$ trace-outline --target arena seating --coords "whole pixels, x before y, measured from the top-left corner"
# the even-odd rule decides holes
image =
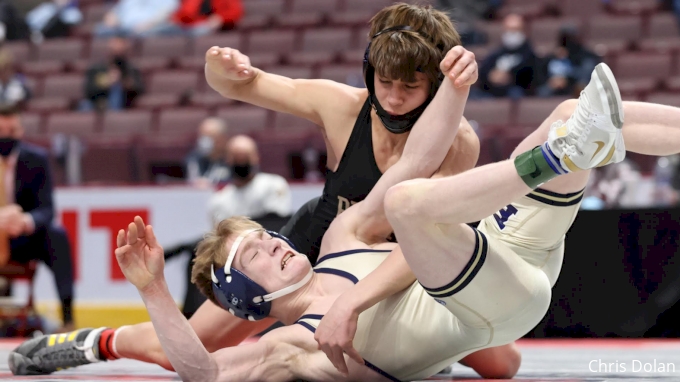
[[[163,163],[179,163],[194,144],[194,133],[200,120],[213,114],[228,119],[233,132],[252,134],[263,147],[262,169],[290,177],[289,156],[317,139],[317,127],[307,121],[225,99],[208,87],[203,76],[204,53],[213,45],[234,47],[249,55],[253,65],[274,73],[297,78],[326,78],[356,86],[363,86],[361,64],[368,34],[367,22],[374,12],[392,1],[384,0],[244,0],[246,14],[234,31],[193,39],[179,37],[146,39],[135,42],[132,60],[143,73],[147,91],[129,111],[99,115],[74,111],[83,93],[84,72],[90,64],[106,57],[106,44],[90,35],[94,26],[102,17],[111,3],[97,0],[80,1],[85,19],[70,38],[49,40],[40,45],[25,43],[6,43],[15,54],[20,72],[26,75],[34,95],[25,117],[27,139],[47,146],[54,134],[77,135],[85,141],[83,180],[87,182],[153,182],[153,166]],[[546,54],[554,47],[560,26],[567,24],[578,25],[587,45],[603,56],[618,76],[625,100],[646,100],[680,106],[680,37],[677,20],[671,12],[659,11],[657,0],[613,0],[606,6],[595,0],[550,1],[546,0],[508,0],[499,15],[515,12],[527,17],[530,37],[538,53]],[[563,98],[547,99],[525,98],[519,101],[503,100],[469,100],[465,116],[478,125],[482,144],[480,164],[505,158],[526,131],[540,123]],[[478,22],[478,28],[489,34],[487,45],[470,47],[481,61],[500,41],[501,25],[499,20]]]

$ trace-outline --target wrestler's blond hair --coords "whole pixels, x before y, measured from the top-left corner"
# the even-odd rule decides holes
[[[240,216],[236,216],[221,221],[214,229],[207,233],[197,247],[196,253],[191,274],[191,282],[211,301],[219,306],[212,289],[211,266],[216,269],[224,267],[230,249],[226,247],[227,240],[231,237],[235,238],[243,232],[252,229],[262,229],[263,227],[259,224],[246,217]]]

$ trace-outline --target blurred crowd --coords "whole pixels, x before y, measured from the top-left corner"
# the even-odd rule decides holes
[[[538,49],[530,38],[525,13],[508,11],[508,6],[518,2],[499,0],[436,0],[432,5],[448,12],[459,30],[465,45],[472,49],[483,45],[487,50],[479,59],[480,77],[470,99],[576,97],[588,81],[592,70],[604,58],[582,41],[579,26],[571,24],[561,25],[556,39],[549,50]],[[131,56],[131,47],[139,39],[175,36],[196,37],[225,32],[237,28],[245,13],[241,0],[118,0],[106,2],[109,7],[92,29],[92,38],[106,38],[107,53],[102,59],[91,63],[85,72],[82,95],[74,108],[82,112],[105,112],[134,108],[136,100],[147,92],[148,82]],[[70,36],[84,21],[82,0],[0,0],[0,41],[29,41],[33,44],[40,44],[49,39]],[[226,121],[217,117],[210,117],[196,127],[196,148],[185,158],[182,173],[185,181],[199,186],[225,184],[239,174],[229,162],[225,144],[229,135]],[[635,204],[643,190],[644,174],[632,160],[612,167],[597,176],[590,186],[584,208],[608,208]],[[18,65],[12,51],[0,46],[0,107],[11,106],[24,107],[33,97],[29,79],[16,69]],[[646,184],[652,186],[655,205],[675,205],[680,184],[677,158],[662,158],[656,165],[652,177]],[[502,27],[498,45],[490,44],[491,38],[487,30],[479,27],[479,21],[493,21]],[[680,14],[680,0],[658,0],[660,8]],[[611,0],[597,0],[608,6],[613,5]],[[547,1],[547,13],[556,12]],[[257,171],[254,166],[247,171]]]
[[[568,23],[559,26],[559,32],[548,50],[536,48],[528,33],[526,15],[521,12],[508,12],[507,0],[438,0],[432,2],[436,7],[448,11],[460,32],[466,47],[488,49],[479,59],[479,79],[470,96],[472,100],[576,97],[588,82],[593,68],[604,60],[603,56],[584,43],[578,25]],[[118,111],[134,108],[136,100],[147,92],[149,81],[131,55],[132,46],[144,39],[179,36],[193,38],[227,32],[238,28],[246,12],[241,0],[107,0],[107,10],[91,29],[91,37],[106,40],[106,55],[88,65],[82,73],[84,77],[82,92],[72,109],[81,113]],[[258,219],[273,217],[283,219],[292,213],[291,193],[286,174],[276,174],[261,170],[261,161],[269,152],[261,152],[256,140],[239,132],[241,127],[217,116],[209,116],[190,128],[195,130],[195,144],[186,156],[179,158],[182,182],[214,192],[206,208],[206,218],[213,224],[231,216],[245,215]],[[6,42],[25,41],[37,46],[49,40],[71,36],[85,22],[81,0],[0,0],[0,142],[12,143],[31,153],[31,146],[21,146],[24,128],[16,117],[34,97],[29,78],[17,70],[18,61]],[[581,208],[592,210],[648,206],[639,202],[645,199],[655,206],[667,207],[680,205],[680,157],[668,157],[657,160],[652,174],[645,174],[633,159],[595,171],[587,188]],[[70,269],[69,245],[62,231],[46,231],[35,237],[36,221],[52,229],[52,212],[42,220],[28,219],[33,207],[29,203],[16,209],[18,201],[0,203],[0,218],[11,208],[18,223],[29,228],[21,234],[34,240],[41,250],[16,260],[20,262],[42,260],[60,276],[56,281],[63,307],[63,331],[74,326],[71,312],[73,275],[62,269]],[[320,180],[323,175],[316,167],[322,155],[309,147],[299,154],[311,173],[298,178]],[[190,286],[184,306],[186,316],[190,316],[203,299]],[[479,27],[479,21],[492,21],[501,27],[499,43],[494,44],[487,30]],[[167,250],[168,258],[184,253],[192,255],[196,242],[189,242]],[[680,21],[680,0],[658,0],[661,8],[675,13]],[[36,200],[51,199],[51,184],[49,190],[33,190]],[[12,145],[0,162],[14,152],[15,160],[26,160]],[[61,240],[51,253],[46,250],[45,242]],[[2,288],[0,282],[0,294],[11,294],[11,288]],[[43,177],[53,178],[45,164]],[[364,86],[355,76],[352,85]],[[611,6],[611,0],[593,0]],[[36,149],[36,158],[42,158],[42,151]],[[56,162],[65,167],[66,160]]]

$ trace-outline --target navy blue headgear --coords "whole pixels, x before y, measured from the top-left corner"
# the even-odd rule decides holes
[[[369,54],[372,40],[384,33],[403,30],[412,31],[412,27],[405,25],[400,25],[387,28],[373,35],[365,51],[363,62],[363,71],[365,83],[368,90],[371,103],[373,107],[386,129],[392,133],[399,134],[410,131],[420,116],[432,100],[443,79],[443,74],[439,74],[437,82],[432,84],[430,95],[424,103],[415,109],[405,114],[395,116],[388,113],[383,109],[375,95],[374,82],[375,68],[369,63]],[[417,32],[425,37],[422,33]]]
[[[307,276],[295,284],[272,293],[268,293],[264,288],[240,271],[231,266],[238,246],[247,235],[261,229],[254,229],[243,232],[234,242],[224,267],[217,269],[212,268],[213,294],[221,307],[240,318],[252,321],[261,320],[269,315],[271,308],[271,301],[277,298],[293,292],[308,282],[314,272],[311,267]],[[290,247],[297,251],[292,242],[284,236],[276,232],[265,230],[270,235],[285,241]]]

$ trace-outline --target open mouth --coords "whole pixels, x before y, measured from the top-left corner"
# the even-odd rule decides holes
[[[285,267],[287,263],[294,255],[292,252],[288,252],[286,255],[284,255],[281,261],[281,269],[282,271]]]

